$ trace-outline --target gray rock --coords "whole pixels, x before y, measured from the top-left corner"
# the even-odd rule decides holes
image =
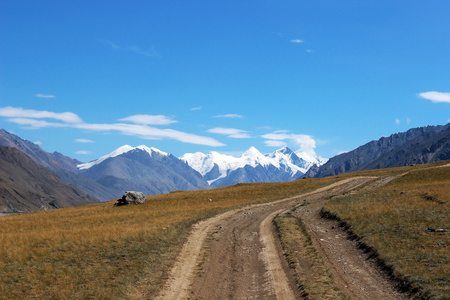
[[[128,191],[126,192],[125,192],[121,199],[118,200],[115,204],[115,206],[120,206],[132,204],[141,204],[145,202],[146,202],[146,200],[145,195],[141,192],[132,191]]]

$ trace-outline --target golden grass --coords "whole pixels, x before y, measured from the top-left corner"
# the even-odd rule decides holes
[[[367,245],[376,250],[378,255],[387,265],[393,269],[395,275],[408,281],[413,289],[418,289],[422,296],[429,296],[438,299],[443,299],[450,295],[450,216],[449,212],[450,200],[450,167],[441,168],[421,169],[414,170],[380,188],[332,200],[325,205],[325,210],[334,214],[351,226],[351,230]]]
[[[265,202],[301,194],[337,181],[343,178],[360,175],[356,173],[321,179],[307,179],[284,183],[244,184],[228,187],[208,190],[177,192],[157,196],[147,197],[148,202],[141,205],[118,207],[113,207],[113,202],[104,203],[72,208],[26,214],[0,217],[0,294],[2,298],[21,299],[27,298],[50,299],[77,299],[81,298],[110,299],[123,299],[144,293],[146,298],[155,294],[161,286],[189,231],[191,225],[199,220],[230,209],[245,205]],[[400,174],[412,169],[421,169],[421,166],[364,172],[364,176],[388,176]],[[441,199],[448,186],[437,186],[430,182],[425,193]],[[439,239],[448,247],[447,235]],[[432,201],[419,200],[434,205]]]
[[[287,183],[241,184],[235,186],[208,190],[177,192],[157,196],[147,197],[147,202],[141,205],[113,207],[113,202],[20,215],[5,216],[0,218],[0,295],[6,298],[47,298],[62,299],[79,298],[118,299],[129,298],[131,294],[142,293],[151,296],[159,289],[187,234],[191,224],[199,220],[226,210],[244,205],[274,200],[302,193],[336,180],[332,178],[317,180],[306,179]]]

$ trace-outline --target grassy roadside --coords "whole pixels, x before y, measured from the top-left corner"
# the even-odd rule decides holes
[[[144,294],[146,299],[156,294],[181,248],[191,225],[199,220],[236,207],[275,200],[303,193],[338,180],[334,178],[315,180],[308,179],[285,183],[241,184],[234,186],[209,190],[172,192],[168,194],[148,197],[145,204],[133,206],[113,207],[113,202],[20,215],[4,216],[0,218],[0,294],[3,298],[20,299],[26,298],[65,299],[93,298],[98,299],[125,299]]]
[[[326,215],[340,219],[360,241],[362,246],[367,248],[392,275],[404,289],[417,292],[420,297],[435,299],[450,299],[450,226],[450,167],[426,169],[416,169],[392,181],[388,184],[380,188],[333,199],[325,205],[324,211]]]
[[[330,270],[325,265],[323,259],[313,246],[311,239],[301,219],[294,216],[288,213],[275,217],[273,221],[276,226],[286,258],[290,267],[295,272],[295,279],[298,286],[302,293],[302,296],[308,299],[346,299],[344,295],[335,284]]]

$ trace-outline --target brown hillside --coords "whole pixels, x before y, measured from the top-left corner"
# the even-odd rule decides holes
[[[95,202],[95,199],[80,190],[74,186],[68,185],[58,176],[44,167],[38,165],[28,156],[16,148],[0,146],[0,212],[25,212],[83,205]]]

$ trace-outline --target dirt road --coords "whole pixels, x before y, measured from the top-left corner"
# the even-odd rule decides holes
[[[341,181],[307,194],[262,205],[255,205],[225,213],[196,224],[188,241],[185,245],[173,269],[165,287],[156,298],[161,299],[297,299],[301,297],[283,255],[272,221],[276,215],[290,210],[302,218],[313,240],[313,244],[325,260],[335,279],[336,283],[344,294],[350,299],[403,299],[364,256],[346,236],[335,223],[321,219],[318,213],[328,197],[350,191],[358,186],[369,183],[374,186],[381,183],[376,183],[373,178],[361,177]],[[311,203],[306,206],[301,203]]]

